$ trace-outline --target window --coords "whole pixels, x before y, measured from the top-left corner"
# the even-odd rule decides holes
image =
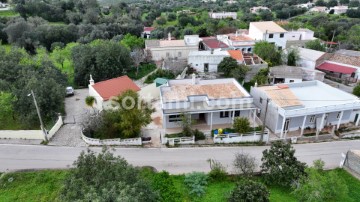
[[[204,72],[209,72],[209,64],[208,63],[204,63]]]
[[[263,100],[264,99],[260,98],[260,104],[262,104]]]
[[[250,52],[253,50],[250,48],[249,47],[247,51]]]
[[[291,80],[288,82],[293,83],[294,83],[294,80]]]
[[[225,118],[229,117],[229,112],[227,111],[225,112],[220,112],[220,118]]]
[[[340,119],[341,113],[342,112],[338,112],[337,117],[337,119]]]
[[[281,33],[280,36],[280,38],[284,38],[284,33]]]
[[[278,50],[282,50],[282,47],[280,46],[279,45]]]
[[[240,117],[240,110],[236,111],[235,110],[234,117]]]
[[[315,121],[315,115],[314,115],[312,116],[311,116],[309,121],[310,123],[314,123]]]
[[[273,38],[273,34],[269,34],[269,38]]]
[[[166,54],[166,57],[170,57],[170,53],[168,51]]]
[[[178,52],[178,57],[181,57],[182,53],[180,52]]]
[[[198,66],[198,64],[195,65]]]
[[[181,115],[170,115],[169,118],[169,122],[176,122],[181,121]]]

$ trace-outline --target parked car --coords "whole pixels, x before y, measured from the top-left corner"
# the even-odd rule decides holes
[[[67,87],[66,88],[66,96],[70,96],[74,95],[74,88],[70,86],[69,86]]]

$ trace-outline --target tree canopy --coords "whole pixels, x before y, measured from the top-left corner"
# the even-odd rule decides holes
[[[268,63],[269,67],[280,65],[282,63],[281,52],[276,48],[274,44],[264,41],[259,41],[261,42],[256,42],[254,48],[254,53],[256,54]]]
[[[83,151],[74,163],[74,168],[73,168],[65,181],[60,198],[64,201],[135,201],[145,201],[154,202],[159,200],[159,195],[151,188],[150,184],[139,175],[139,170],[128,164],[126,160],[121,157],[115,156],[104,148],[101,153],[97,154],[93,151],[87,150],[87,152]]]

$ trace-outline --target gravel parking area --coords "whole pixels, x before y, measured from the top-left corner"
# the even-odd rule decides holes
[[[64,124],[56,134],[52,138],[49,143],[49,145],[66,146],[86,146],[85,142],[81,138],[81,125],[86,119],[86,117],[90,115],[90,108],[85,105],[85,99],[88,94],[88,89],[77,89],[74,96],[68,97],[65,100],[65,108],[66,114],[64,117]]]

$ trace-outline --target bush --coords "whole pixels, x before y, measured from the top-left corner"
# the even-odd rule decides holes
[[[240,133],[241,134],[246,133],[250,131],[251,131],[250,123],[248,119],[249,118],[242,117],[238,117],[236,118],[235,118],[233,126],[236,132]]]
[[[257,202],[268,202],[270,193],[269,192],[265,185],[262,184],[262,183],[249,180],[243,180],[241,181],[240,181],[232,192],[228,200],[230,202],[236,202],[241,201],[248,202],[246,201]]]
[[[168,172],[164,171],[163,171],[159,173],[154,173],[151,180],[151,186],[154,190],[159,192],[161,200],[159,201],[166,202],[173,202],[182,201],[181,199],[181,195],[177,190],[171,177]]]
[[[158,70],[154,73],[150,75],[145,79],[144,83],[151,84],[149,83],[153,83],[156,78],[175,79],[173,78],[175,78],[175,74],[172,72],[173,71],[160,69]]]
[[[213,159],[209,159],[208,162],[210,163],[210,167],[211,171],[209,172],[209,176],[212,180],[217,181],[222,181],[220,180],[226,179],[227,175],[226,169],[220,162]]]
[[[197,129],[196,128],[193,132],[193,133],[195,137],[195,141],[202,140],[206,139],[205,138],[205,137],[204,133],[200,131]]]
[[[254,169],[255,171],[256,165],[255,158],[246,153],[236,153],[235,155],[235,159],[233,163],[236,170],[238,174],[242,174],[246,176],[250,176],[253,175]]]
[[[184,182],[186,186],[190,189],[190,195],[195,195],[199,197],[205,194],[205,189],[208,183],[207,184],[208,177],[205,173],[199,172],[193,172],[185,175],[185,179]]]
[[[277,141],[272,144],[270,150],[266,149],[263,153],[261,171],[264,175],[265,182],[269,184],[274,184],[282,186],[288,186],[298,181],[305,172],[306,164],[299,161],[297,159],[294,155],[295,151],[289,143],[285,143],[281,141]]]
[[[353,94],[359,97],[360,95],[360,85],[359,84],[355,86],[353,90]]]

